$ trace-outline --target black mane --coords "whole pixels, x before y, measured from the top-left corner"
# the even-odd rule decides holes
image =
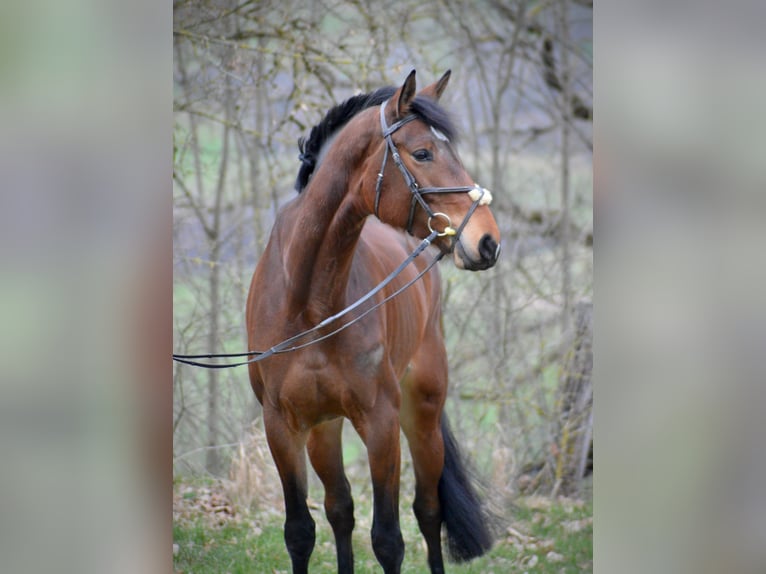
[[[299,193],[305,189],[316,166],[322,146],[357,114],[370,107],[380,105],[396,93],[396,87],[387,86],[372,92],[354,96],[331,108],[320,122],[312,128],[307,138],[301,137],[298,141],[301,164],[295,184],[295,190]],[[445,110],[436,102],[428,97],[416,96],[410,104],[410,109],[412,113],[427,124],[440,131],[452,141],[456,138],[457,132],[451,119]]]
[[[300,193],[306,186],[315,168],[322,146],[352,118],[357,114],[365,109],[381,104],[392,96],[397,88],[388,86],[369,93],[356,95],[330,109],[322,120],[312,128],[308,138],[301,137],[298,141],[301,164],[295,186],[296,191]]]

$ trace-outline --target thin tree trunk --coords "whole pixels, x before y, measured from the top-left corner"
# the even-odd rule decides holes
[[[206,457],[206,470],[213,475],[218,475],[220,468],[220,458],[216,447],[219,438],[218,379],[218,370],[209,368],[207,385],[208,407],[207,421],[208,435]],[[207,349],[209,353],[219,352],[217,348],[219,323],[218,318],[220,310],[219,297],[220,275],[218,261],[219,257],[218,240],[214,239],[210,251],[210,259],[212,266],[209,278],[210,297],[209,328],[207,340]]]
[[[213,222],[211,228],[209,257],[211,262],[209,279],[210,299],[209,330],[207,340],[208,352],[212,354],[219,352],[220,333],[219,318],[221,311],[221,298],[220,294],[221,272],[220,260],[221,252],[221,221],[223,196],[226,188],[226,180],[229,158],[229,148],[233,111],[233,97],[230,78],[227,74],[226,79],[224,109],[225,119],[222,138],[222,147],[218,177],[215,193],[213,212]],[[221,462],[217,446],[220,441],[219,402],[218,369],[208,369],[208,438],[206,456],[206,467],[208,472],[217,476],[221,470]]]
[[[558,427],[556,439],[557,451],[555,471],[555,480],[552,496],[558,495],[571,496],[578,492],[580,481],[584,475],[592,438],[593,405],[592,371],[593,356],[592,351],[593,328],[592,323],[593,304],[588,301],[581,301],[574,306],[575,316],[575,330],[571,347],[566,356],[560,390],[559,406],[556,418]]]
[[[569,49],[568,6],[567,0],[561,0],[558,8],[560,36],[560,51],[562,90],[562,102],[561,106],[562,120],[561,165],[561,207],[562,291],[563,306],[562,313],[562,329],[564,333],[568,332],[570,325],[571,272],[570,235],[570,152],[569,145],[571,114],[570,97],[570,74],[568,53]]]

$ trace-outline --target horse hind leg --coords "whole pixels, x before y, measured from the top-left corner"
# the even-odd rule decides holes
[[[402,409],[400,415],[401,425],[408,442],[412,458],[416,481],[416,487],[413,510],[427,546],[429,567],[432,574],[442,574],[444,570],[441,542],[442,508],[439,493],[439,487],[444,461],[444,446],[441,434],[440,419],[446,393],[446,375],[446,365],[440,368],[436,364],[436,368],[425,370],[415,366],[402,383]]]
[[[269,447],[278,470],[283,487],[286,517],[284,527],[284,538],[292,564],[293,574],[307,574],[309,560],[315,544],[315,523],[310,514],[306,501],[308,492],[305,453],[306,432],[296,433],[287,425],[281,415],[273,409],[265,405],[264,412],[264,420]]]
[[[447,390],[448,367],[443,344],[438,337],[425,342],[412,362],[412,369],[402,382],[403,395],[401,417],[402,428],[408,440],[415,470],[416,490],[413,509],[428,548],[428,561],[432,574],[444,572],[441,542],[441,525],[445,524],[451,557],[458,561],[464,561],[482,555],[492,546],[492,539],[482,507],[472,485],[443,411]]]
[[[350,486],[343,467],[341,433],[344,419],[339,418],[321,424],[313,428],[310,432],[307,445],[311,463],[323,484],[325,492],[324,508],[335,537],[338,568],[339,574],[350,574],[354,571],[352,541],[352,533],[354,526],[354,508]]]

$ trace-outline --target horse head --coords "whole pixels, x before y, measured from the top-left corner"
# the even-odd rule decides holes
[[[449,70],[436,82],[416,93],[416,73],[414,69],[391,98],[382,104],[379,111],[380,127],[383,137],[371,157],[370,170],[380,167],[375,174],[375,184],[366,186],[368,195],[374,194],[374,213],[383,221],[421,238],[436,230],[439,234],[433,241],[441,250],[452,254],[455,265],[460,269],[479,270],[490,268],[496,263],[500,250],[500,232],[489,207],[492,200],[491,192],[475,183],[465,170],[455,148],[456,131],[448,115],[438,102],[448,83],[450,75]]]

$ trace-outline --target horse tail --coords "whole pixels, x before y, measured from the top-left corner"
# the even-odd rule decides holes
[[[445,455],[444,466],[438,487],[438,492],[443,522],[446,528],[449,554],[453,561],[462,562],[481,556],[492,547],[493,537],[489,525],[489,517],[482,505],[475,490],[470,471],[460,452],[447,420],[446,413],[442,413],[441,424]]]

